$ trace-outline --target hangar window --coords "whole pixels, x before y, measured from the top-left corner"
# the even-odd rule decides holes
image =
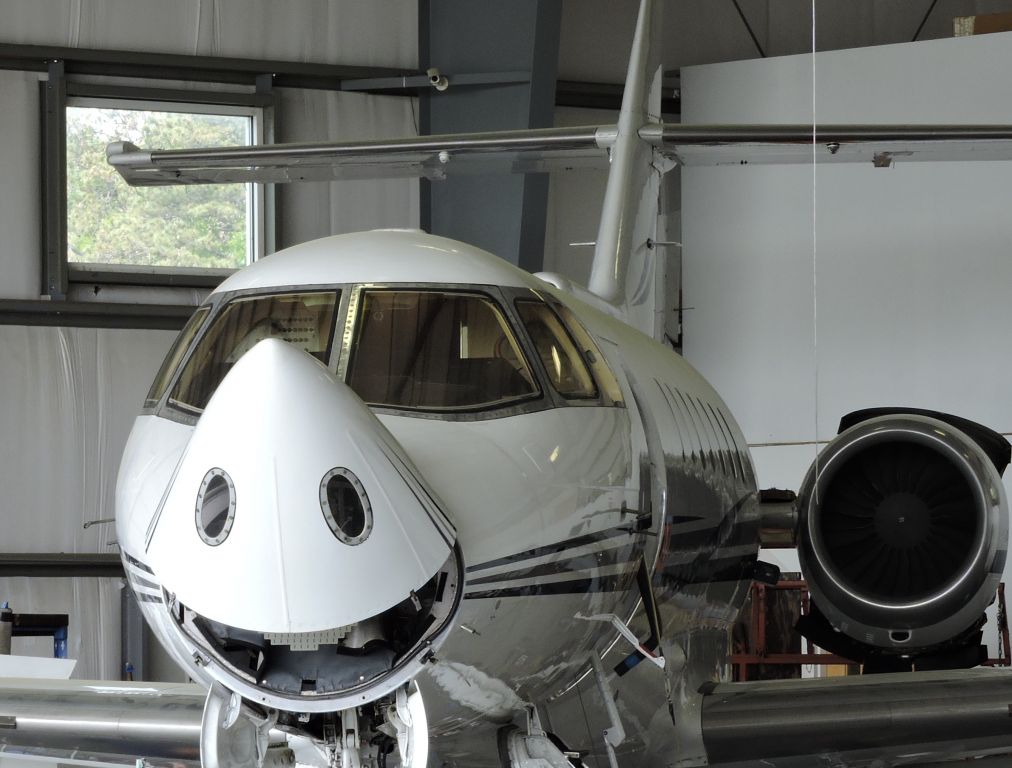
[[[235,299],[225,307],[213,321],[185,363],[169,398],[169,404],[195,412],[202,411],[222,380],[239,358],[263,339],[274,338],[290,342],[323,362],[329,360],[338,296],[337,292],[312,292],[297,294],[285,294]]]
[[[269,94],[246,91],[205,91],[87,82],[64,76],[59,67],[51,67],[49,79],[43,86],[43,270],[44,292],[53,298],[65,298],[73,288],[90,298],[111,285],[206,288],[215,286],[231,272],[272,251],[266,223],[272,218],[270,199],[262,184],[130,186],[106,160],[106,148],[111,142],[126,141],[147,149],[173,149],[260,144],[272,134]]]
[[[571,399],[594,399],[598,397],[598,392],[591,374],[577,345],[560,318],[548,305],[540,301],[518,300],[515,306],[533,342],[552,385],[562,396]]]
[[[497,407],[539,395],[539,389],[503,313],[488,296],[430,291],[366,291],[362,295],[356,340],[348,372],[348,385],[367,403],[398,408],[437,410],[477,409]]]
[[[66,110],[67,259],[70,265],[85,264],[122,267],[191,268],[237,269],[253,261],[259,245],[257,205],[252,184],[130,187],[106,161],[106,146],[113,141],[128,141],[144,148],[174,149],[255,144],[256,135],[256,108],[210,105],[68,99]]]

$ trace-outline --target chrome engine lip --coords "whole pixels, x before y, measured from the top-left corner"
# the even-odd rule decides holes
[[[1003,516],[1004,490],[996,470],[972,439],[949,424],[922,415],[891,415],[870,419],[842,433],[819,457],[808,472],[801,489],[799,557],[817,603],[827,616],[835,613],[834,625],[859,624],[865,629],[918,629],[940,623],[947,626],[967,611],[967,606],[983,602],[974,612],[980,614],[987,605],[980,596],[984,589],[994,593],[1005,559],[999,553],[1002,531],[1007,535],[1007,518]],[[879,443],[893,441],[913,442],[932,449],[953,460],[969,484],[977,501],[979,533],[973,550],[959,576],[948,585],[928,597],[914,601],[881,601],[861,594],[843,578],[831,564],[818,526],[820,507],[816,503],[841,466],[857,451]],[[971,598],[966,597],[967,582],[975,572],[983,574]],[[851,604],[838,609],[832,593]],[[806,560],[813,560],[816,568],[806,567]],[[963,622],[968,626],[975,616]]]

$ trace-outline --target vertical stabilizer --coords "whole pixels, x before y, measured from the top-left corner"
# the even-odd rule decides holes
[[[657,0],[642,0],[633,43],[615,140],[611,150],[610,168],[588,290],[622,310],[630,323],[657,339],[663,331],[664,254],[651,246],[656,237],[660,178],[670,165],[643,136],[660,121],[662,67],[660,59],[660,9]]]

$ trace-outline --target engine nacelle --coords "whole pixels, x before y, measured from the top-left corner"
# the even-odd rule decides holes
[[[851,642],[837,642],[835,650],[849,656],[911,658],[950,644],[979,647],[978,630],[986,607],[992,602],[1005,565],[1008,535],[1008,508],[1000,473],[1007,461],[1008,442],[995,433],[971,422],[928,412],[894,413],[869,417],[865,411],[822,451],[805,478],[799,496],[798,555],[815,604],[837,635],[842,632]],[[825,648],[833,639],[814,640]],[[973,660],[953,664],[972,666]]]

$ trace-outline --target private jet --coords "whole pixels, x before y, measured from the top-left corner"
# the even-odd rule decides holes
[[[830,126],[813,137],[812,126],[664,126],[659,117],[658,7],[642,0],[618,125],[337,144],[161,151],[113,144],[109,159],[131,184],[289,181],[378,173],[429,176],[503,157],[516,170],[550,167],[556,159],[604,157],[610,174],[587,288],[554,274],[530,274],[473,246],[410,229],[336,235],[280,251],[232,275],[194,312],[157,373],[124,452],[116,493],[116,529],[126,577],[154,633],[196,686],[101,683],[5,686],[12,729],[0,730],[0,743],[12,754],[161,765],[198,760],[207,768],[250,766],[541,768],[641,766],[893,766],[1012,753],[1012,677],[997,670],[977,670],[982,625],[1005,565],[1009,518],[1001,475],[1009,461],[1009,442],[984,426],[945,414],[899,408],[865,410],[843,417],[840,434],[817,457],[790,508],[764,503],[744,435],[718,393],[662,337],[663,235],[657,224],[660,177],[676,163],[727,162],[741,152],[775,163],[796,155],[834,162],[1008,153],[1008,126]],[[880,673],[842,679],[728,683],[729,634],[754,580],[776,581],[776,569],[758,560],[763,533],[778,525],[796,537],[814,607],[806,630],[820,645]],[[72,735],[51,723],[83,723]]]

